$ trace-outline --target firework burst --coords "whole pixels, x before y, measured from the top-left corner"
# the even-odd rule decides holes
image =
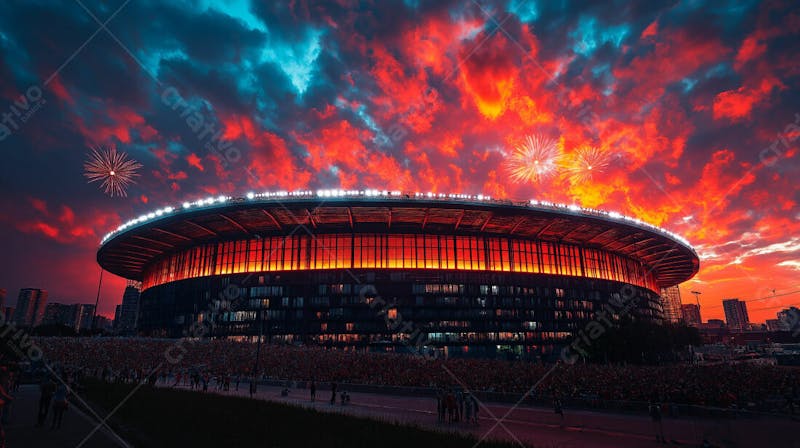
[[[591,146],[585,146],[578,149],[565,167],[567,176],[572,183],[584,183],[592,180],[593,176],[603,172],[608,167],[610,160],[608,153],[601,149]]]
[[[112,197],[117,196],[124,197],[128,196],[126,190],[130,185],[135,184],[134,178],[139,176],[137,170],[143,166],[134,160],[128,158],[126,153],[117,151],[115,146],[105,147],[99,146],[92,148],[90,156],[84,165],[84,176],[88,179],[88,183],[102,181],[101,187],[104,189],[105,193]]]
[[[528,136],[523,144],[516,146],[507,161],[507,167],[512,181],[517,183],[540,182],[552,176],[556,173],[561,155],[560,150],[555,140],[540,136]]]

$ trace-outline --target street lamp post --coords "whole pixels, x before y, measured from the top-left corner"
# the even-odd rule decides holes
[[[691,291],[691,293],[695,295],[696,300],[698,308],[699,310],[700,306],[699,297],[702,293],[698,291]]]
[[[95,323],[97,312],[97,308],[99,304],[99,297],[100,297],[102,281],[104,269],[101,267],[97,293],[96,298],[95,306],[93,310],[92,317],[89,328],[92,333],[95,329]]]

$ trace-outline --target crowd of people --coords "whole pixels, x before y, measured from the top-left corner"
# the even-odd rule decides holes
[[[437,402],[437,421],[440,423],[457,423],[462,422],[474,425],[478,425],[480,408],[480,404],[476,397],[468,392],[456,389],[439,389],[436,396]]]
[[[623,401],[672,403],[722,407],[730,407],[795,413],[800,385],[800,369],[787,367],[743,364],[646,366],[583,364],[560,364],[534,390],[532,398],[551,402],[555,396],[566,402],[577,400],[601,402]],[[458,382],[467,391],[521,394],[540,381],[553,366],[519,361],[457,358],[437,359],[420,356],[335,350],[322,348],[263,344],[260,352],[256,375],[260,378],[295,381],[437,388],[450,387]],[[88,375],[116,381],[135,381],[177,378],[195,388],[207,389],[212,382],[217,387],[230,388],[233,383],[238,390],[240,381],[251,382],[256,356],[256,344],[222,340],[180,340],[129,338],[41,338],[35,340],[50,363]]]

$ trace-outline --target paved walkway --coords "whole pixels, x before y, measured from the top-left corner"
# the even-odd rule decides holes
[[[112,447],[127,448],[127,444],[116,437],[106,428],[96,430],[98,420],[90,417],[75,406],[71,405],[64,415],[61,428],[56,430],[51,430],[50,425],[52,421],[52,408],[48,415],[47,424],[41,428],[35,427],[37,417],[39,396],[39,389],[37,385],[21,385],[15,396],[9,416],[9,422],[5,425],[6,435],[6,446],[10,448],[78,448],[107,448]]]
[[[437,424],[435,399],[428,397],[395,396],[365,393],[351,393],[351,402],[346,406],[329,404],[330,390],[317,390],[317,402],[311,402],[306,389],[291,389],[288,397],[281,397],[280,388],[261,385],[255,398],[314,409],[324,412],[333,412],[394,422],[408,423],[439,431],[456,431],[499,440],[518,441],[538,447],[653,447],[665,445],[656,443],[653,424],[648,416],[565,410],[564,422],[550,409],[522,406],[516,408],[504,403],[484,403],[481,407],[479,426],[463,424]],[[800,448],[799,423],[788,419],[748,419],[730,420],[665,418],[663,422],[664,434],[671,445],[700,446],[704,438],[717,447],[748,447],[779,446],[783,448]],[[210,392],[225,395],[249,396],[247,385],[241,384],[239,391],[219,392],[213,387],[208,388]],[[495,424],[502,418],[502,425]]]

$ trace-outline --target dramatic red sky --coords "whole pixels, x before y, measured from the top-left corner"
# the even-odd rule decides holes
[[[2,256],[0,283],[13,303],[20,287],[45,287],[52,301],[93,303],[99,270],[94,258],[100,237],[121,222],[163,205],[217,193],[240,194],[250,190],[310,188],[357,188],[466,193],[570,203],[632,215],[687,237],[701,256],[700,274],[682,286],[684,302],[692,301],[690,290],[702,291],[703,319],[722,317],[722,298],[760,299],[749,304],[751,320],[764,322],[783,307],[800,303],[800,231],[798,141],[800,134],[800,15],[793,1],[639,2],[638,6],[586,1],[376,1],[371,6],[343,0],[318,3],[298,0],[281,6],[244,1],[139,1],[85,2],[89,12],[75,2],[3,2],[0,6],[0,229]],[[508,167],[509,154],[531,134],[555,139],[567,159],[581,147],[594,146],[609,157],[608,165],[589,179],[556,175],[539,182],[512,182]],[[90,145],[113,144],[144,165],[127,198],[110,198],[81,175]],[[101,313],[110,314],[121,299],[124,280],[107,275],[102,292]],[[232,151],[227,159],[209,148],[215,132]],[[209,129],[192,131],[198,119]]]

